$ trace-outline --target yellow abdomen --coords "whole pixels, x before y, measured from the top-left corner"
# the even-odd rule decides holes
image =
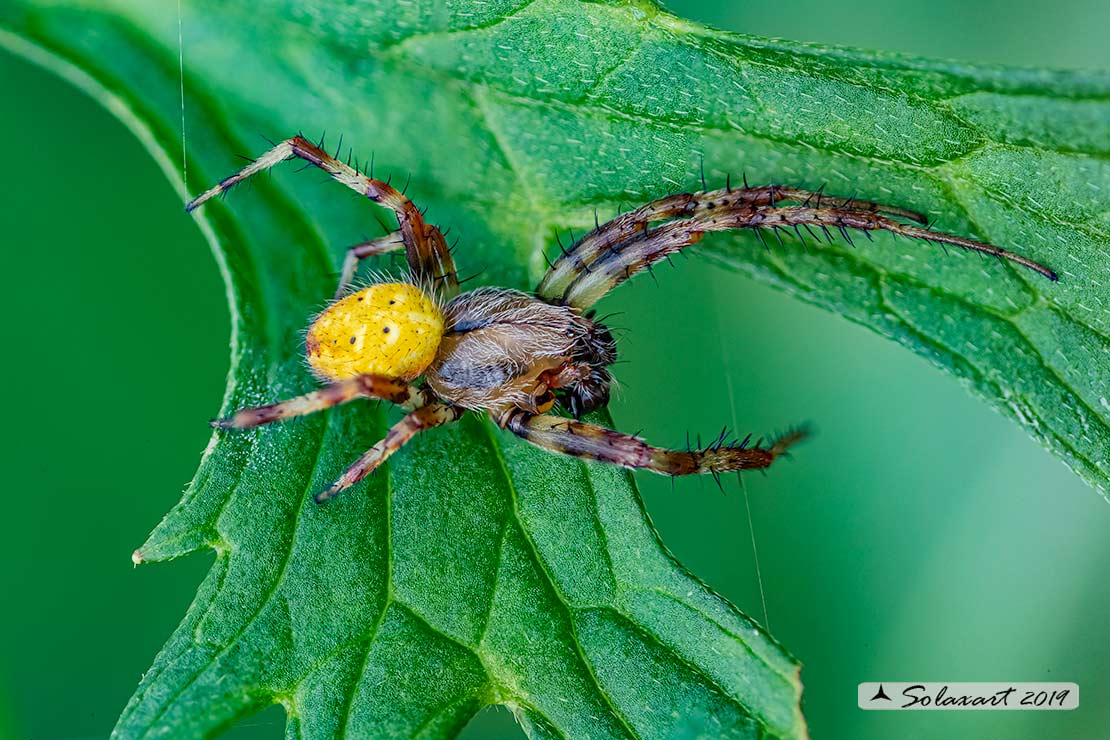
[[[310,327],[306,339],[307,358],[314,372],[324,380],[335,381],[366,373],[408,380],[419,376],[434,359],[444,331],[443,316],[437,305],[420,289],[408,283],[384,283],[370,286],[334,302],[318,316]]]

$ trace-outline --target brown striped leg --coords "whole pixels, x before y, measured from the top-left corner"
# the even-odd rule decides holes
[[[742,216],[737,222],[741,228],[761,228],[790,227],[809,224],[825,228],[835,228],[843,232],[847,229],[866,231],[883,230],[898,235],[952,245],[967,250],[1006,260],[1031,270],[1053,281],[1059,278],[1054,271],[1039,263],[1024,256],[991,244],[931,230],[922,226],[905,224],[880,214],[841,209],[832,207],[793,206],[789,207],[759,209],[755,217]]]
[[[930,230],[924,227],[903,223],[877,213],[824,207],[797,206],[775,207],[744,206],[738,209],[708,210],[692,218],[670,221],[652,229],[612,249],[576,277],[563,293],[563,303],[585,310],[611,290],[635,274],[685,247],[695,244],[708,232],[741,229],[771,229],[815,226],[827,232],[829,228],[837,229],[848,239],[848,229],[868,231],[883,230],[899,235],[947,244],[1007,260],[1027,268],[1055,281],[1058,277],[1052,270],[1023,256],[990,244]]]
[[[628,468],[643,468],[665,475],[714,474],[731,471],[766,468],[790,447],[805,437],[807,432],[799,430],[773,440],[769,446],[749,446],[747,440],[733,445],[725,445],[722,439],[704,449],[686,451],[670,450],[652,446],[634,436],[621,433],[595,425],[545,414],[535,415],[521,409],[513,409],[502,416],[499,423],[521,438],[550,451],[582,458],[602,461]]]
[[[929,220],[919,212],[891,205],[870,201],[826,195],[823,190],[813,191],[778,184],[770,185],[734,191],[743,194],[741,202],[748,205],[775,206],[791,202],[808,206],[877,213],[908,219],[925,226]],[[723,203],[719,200],[715,202],[704,202],[703,210],[718,210]]]
[[[919,212],[875,202],[824,195],[821,191],[811,191],[777,184],[752,188],[727,188],[699,193],[682,193],[661,198],[600,225],[584,236],[554,263],[537,288],[537,294],[550,300],[560,300],[572,282],[607,253],[620,250],[625,242],[648,231],[650,223],[683,216],[690,217],[705,213],[740,208],[746,206],[761,206],[792,202],[897,216],[925,224],[927,219]]]
[[[226,178],[188,204],[185,209],[190,212],[210,199],[254,175],[290,158],[297,157],[325,171],[337,181],[385,207],[392,209],[396,214],[410,269],[417,280],[430,286],[444,297],[453,297],[458,291],[457,273],[443,234],[437,228],[426,223],[421,212],[408,198],[385,182],[368,177],[299,135],[282,142],[234,175]]]
[[[644,232],[651,222],[673,218],[693,211],[701,194],[683,193],[662,198],[619,216],[597,227],[579,240],[556,261],[547,272],[536,290],[537,295],[549,300],[561,300],[567,288],[575,278],[588,270],[590,265],[608,251]]]
[[[320,503],[332,497],[360,481],[372,472],[394,453],[421,431],[457,421],[465,413],[464,409],[440,403],[431,403],[408,414],[389,430],[387,436],[372,447],[343,473],[338,480],[326,489],[315,496],[316,503]]]
[[[354,245],[347,250],[339,281],[334,298],[336,301],[348,290],[352,283],[360,261],[367,258],[391,252],[404,246],[404,242],[400,233],[396,232],[375,239]]]
[[[429,402],[425,392],[403,381],[367,374],[363,374],[328,386],[301,396],[272,404],[239,410],[230,417],[211,421],[212,426],[223,429],[246,429],[284,419],[305,415],[336,406],[358,398],[374,398],[383,399],[408,409],[418,408]]]

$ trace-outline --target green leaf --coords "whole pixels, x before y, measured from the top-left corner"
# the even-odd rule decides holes
[[[327,131],[375,157],[377,175],[412,176],[410,194],[440,224],[463,236],[457,260],[487,282],[527,288],[542,272],[555,229],[592,225],[594,217],[682,188],[699,188],[699,167],[717,184],[729,172],[891,201],[936,216],[939,228],[1014,247],[1061,272],[1055,286],[1006,265],[880,237],[873,244],[763,249],[747,234],[709,238],[700,250],[893,337],[946,368],[1027,429],[1105,493],[1110,429],[1108,316],[1102,300],[1110,247],[1110,77],[1100,75],[978,68],[761,40],[714,32],[672,17],[648,2],[583,3],[566,0],[251,3],[183,1],[188,188],[195,192],[238,167],[234,154],[258,153],[270,137]],[[537,737],[804,736],[797,663],[760,628],[683,570],[660,544],[626,473],[546,455],[476,419],[422,435],[369,483],[320,508],[309,498],[382,433],[389,414],[362,406],[213,440],[191,487],[139,551],[144,560],[161,560],[212,547],[217,559],[184,620],[148,671],[116,727],[119,736],[205,736],[270,703],[285,705],[290,736],[449,736],[485,704],[506,703]],[[283,172],[201,212],[199,219],[227,278],[233,311],[233,370],[224,410],[288,396],[312,387],[299,356],[299,330],[331,290],[342,247],[374,232],[368,204],[316,176]],[[51,3],[13,0],[0,7],[0,42],[72,78],[114,110],[140,135],[176,181],[181,140],[177,17],[141,0]]]

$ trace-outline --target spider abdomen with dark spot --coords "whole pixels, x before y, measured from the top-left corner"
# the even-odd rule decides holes
[[[419,376],[434,358],[444,331],[444,316],[434,300],[415,285],[397,282],[374,284],[335,301],[315,317],[306,335],[306,357],[316,376],[327,382],[347,379],[362,374],[374,374],[409,380]]]

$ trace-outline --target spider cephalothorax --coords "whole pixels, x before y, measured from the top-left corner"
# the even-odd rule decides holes
[[[921,214],[901,208],[776,185],[676,194],[653,202],[597,226],[557,259],[532,295],[507,288],[481,288],[460,294],[454,263],[443,236],[405,196],[387,184],[359,172],[300,136],[281,142],[262,157],[189,203],[188,211],[247,178],[286,159],[298,157],[324,170],[337,180],[396,213],[399,232],[349,248],[334,301],[314,319],[306,336],[306,358],[325,388],[294,399],[240,411],[213,424],[221,428],[247,428],[328,408],[356,398],[385,398],[410,412],[316,499],[325,500],[364,478],[418,432],[458,420],[468,410],[488,413],[495,423],[550,451],[673,475],[765,468],[805,434],[796,430],[764,445],[718,441],[705,449],[669,450],[651,446],[638,438],[579,421],[581,415],[608,403],[611,377],[607,368],[616,360],[616,347],[608,328],[592,318],[591,307],[605,294],[637,272],[700,240],[706,232],[745,228],[762,229],[822,230],[878,230],[943,243],[1008,260],[1055,280],[1055,272],[1023,256],[989,244],[930,230]],[[412,282],[383,282],[348,293],[359,260],[404,248]],[[575,419],[548,414],[559,399]]]
[[[429,388],[440,397],[464,408],[489,411],[493,418],[499,419],[516,407],[533,413],[545,413],[554,405],[556,392],[577,391],[616,357],[599,337],[608,336],[606,329],[570,307],[547,302],[518,291],[499,288],[482,288],[456,296],[445,307],[448,330],[425,378]]]

